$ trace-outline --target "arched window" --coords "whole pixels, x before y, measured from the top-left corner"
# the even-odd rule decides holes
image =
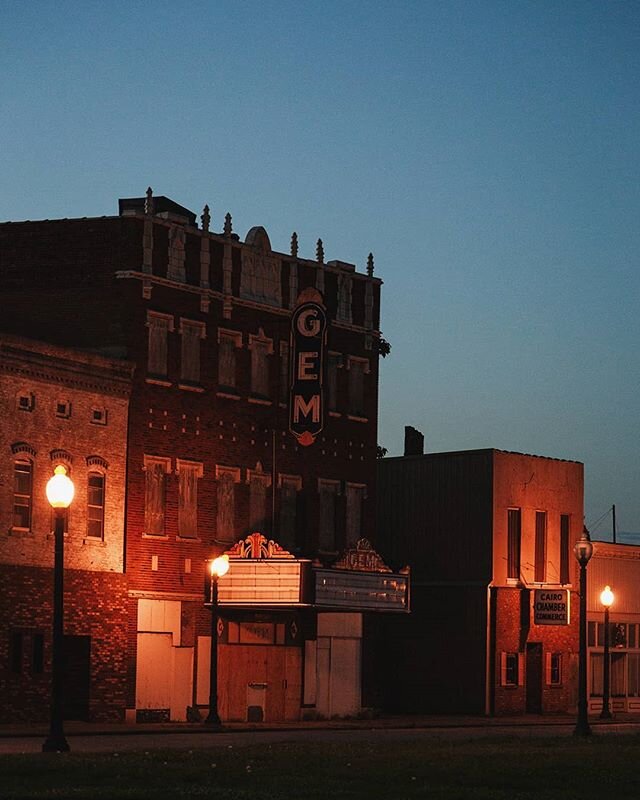
[[[92,471],[88,474],[87,497],[87,537],[94,539],[104,539],[104,514],[105,492],[105,475],[99,472]]]

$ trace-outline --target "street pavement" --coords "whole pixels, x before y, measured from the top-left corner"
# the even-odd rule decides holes
[[[201,723],[173,723],[136,725],[70,722],[65,724],[66,737],[73,752],[96,753],[118,753],[167,749],[188,750],[295,742],[413,741],[426,739],[461,740],[494,737],[564,737],[573,735],[576,720],[566,716],[529,716],[504,718],[460,717],[408,717],[386,717],[370,720],[341,720],[272,724],[230,723],[213,730]],[[47,725],[16,725],[0,726],[0,754],[39,753],[47,733]],[[620,715],[610,721],[590,720],[594,736],[625,733],[640,733],[640,716]]]

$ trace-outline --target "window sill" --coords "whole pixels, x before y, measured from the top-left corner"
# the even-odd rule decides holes
[[[252,395],[247,398],[249,403],[267,406],[272,406],[272,401],[266,398],[261,397]]]
[[[198,542],[202,541],[200,537],[196,536],[189,536],[177,535],[176,537],[176,541],[185,542]]]
[[[94,547],[107,547],[106,543],[103,538],[93,537],[84,537],[82,541],[84,545],[88,545]]]
[[[239,394],[233,393],[230,391],[217,391],[215,396],[222,398],[235,400],[239,400],[241,399]]]
[[[172,382],[165,379],[160,378],[146,377],[145,380],[146,383],[159,386],[168,387],[172,386]]]
[[[33,532],[30,528],[12,527],[8,529],[9,535],[15,536],[20,538],[34,535]]]
[[[353,414],[347,414],[347,419],[350,421],[365,423],[368,423],[369,420],[366,417]]]
[[[156,534],[142,533],[142,539],[150,539],[158,541],[168,541],[170,537],[166,534]]]
[[[205,389],[201,385],[193,383],[179,383],[177,387],[181,390],[194,392],[199,393],[204,393]]]
[[[339,412],[329,410],[329,416],[334,418],[338,418],[342,417],[342,414]]]

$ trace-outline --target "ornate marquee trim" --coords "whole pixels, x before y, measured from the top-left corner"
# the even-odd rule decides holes
[[[344,551],[342,558],[332,565],[333,569],[351,570],[373,572],[391,573],[392,571],[384,562],[381,557],[373,548],[369,540],[365,538],[362,538],[356,543],[355,548],[351,548]]]
[[[295,559],[294,555],[282,548],[278,543],[273,540],[267,540],[265,536],[259,532],[254,532],[244,539],[239,541],[225,552],[231,558],[258,559]]]

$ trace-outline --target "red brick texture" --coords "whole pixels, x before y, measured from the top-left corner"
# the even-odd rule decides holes
[[[4,565],[0,573],[0,618],[9,622],[0,629],[0,722],[47,720],[49,712],[52,626],[53,570]],[[124,718],[126,675],[126,577],[121,574],[66,570],[64,593],[64,631],[67,636],[91,636],[90,664],[89,719],[97,721],[118,721]],[[28,647],[35,632],[44,634],[44,668],[40,674],[34,672],[33,657]],[[13,672],[9,653],[12,633],[22,632],[25,645],[19,671]]]

